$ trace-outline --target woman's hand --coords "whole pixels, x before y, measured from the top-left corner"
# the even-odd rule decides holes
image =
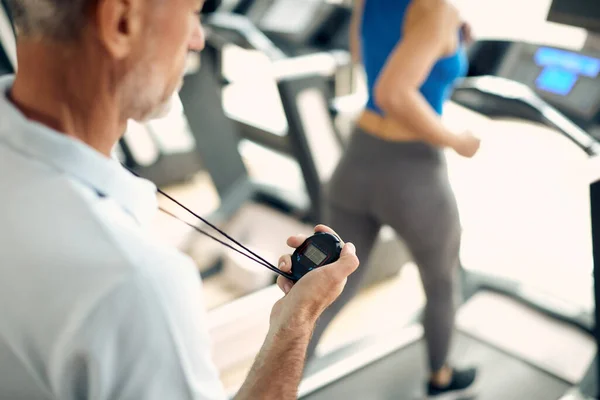
[[[461,23],[460,30],[463,44],[469,45],[473,43],[474,42],[474,38],[473,31],[471,25],[467,22],[462,21],[464,22]]]
[[[476,154],[480,147],[480,138],[476,136],[470,131],[466,131],[456,136],[455,143],[451,146],[458,154],[464,157],[471,158]]]

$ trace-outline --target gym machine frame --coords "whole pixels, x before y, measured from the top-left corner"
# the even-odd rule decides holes
[[[583,380],[580,388],[583,393],[594,398],[600,398],[600,368],[598,368],[598,361],[600,358],[600,333],[598,330],[598,321],[600,321],[600,309],[598,306],[600,303],[600,172],[597,180],[591,184],[590,189],[591,213],[593,243],[594,277],[595,324],[594,333],[597,349],[597,353],[594,361],[587,375]],[[600,155],[597,155],[598,159],[600,162]],[[598,169],[600,170],[600,163],[598,163]]]
[[[529,88],[523,84],[503,78],[491,76],[467,77],[455,90],[452,96],[452,100],[463,106],[485,115],[521,118],[527,120],[533,120],[555,129],[562,135],[569,139],[590,157],[596,157],[600,152],[600,145],[597,141],[557,110],[540,98]],[[510,280],[492,279],[486,275],[475,272],[463,270],[463,280],[467,297],[479,290],[487,290],[502,293],[518,300],[557,319],[570,323],[591,334],[594,329],[594,320],[592,314],[574,314],[567,311],[549,301],[544,301],[544,295],[527,290],[517,282]]]
[[[300,167],[306,188],[306,193],[299,192],[295,198],[286,197],[269,187],[258,187],[256,194],[259,200],[268,203],[285,212],[294,215],[303,221],[318,223],[322,216],[322,183],[327,180],[328,173],[320,170],[317,162],[312,155],[310,139],[300,116],[301,112],[298,105],[297,96],[306,89],[316,89],[328,105],[328,96],[330,92],[328,78],[333,74],[338,64],[346,62],[344,57],[321,53],[291,58],[281,58],[273,64],[274,81],[276,81],[288,127],[287,134],[282,137],[232,117],[239,139],[245,139],[290,157],[296,161]],[[234,21],[240,18],[243,24],[230,26],[219,21],[223,18],[227,19],[231,16],[215,14],[207,22],[207,46],[205,52],[210,51],[214,62],[213,73],[217,74],[214,79],[224,85],[228,83],[220,76],[221,54],[224,47],[231,42],[222,33],[222,29],[244,36],[252,48],[256,47],[270,49],[276,53],[280,53],[265,36],[243,17],[233,16]],[[332,121],[327,130],[331,132],[333,137],[326,139],[332,142],[336,153],[342,152],[343,141]],[[246,27],[246,30],[237,30],[239,26]],[[329,107],[326,112],[332,112]]]
[[[597,365],[600,358],[600,333],[597,328],[600,317],[600,256],[600,144],[591,136],[553,107],[537,96],[533,91],[523,84],[503,78],[488,76],[466,78],[456,89],[452,97],[455,102],[473,110],[487,115],[517,117],[537,121],[555,129],[561,134],[569,139],[590,157],[590,161],[597,169],[590,184],[590,198],[593,258],[594,300],[594,311],[588,315],[570,315],[550,304],[544,304],[539,297],[532,295],[515,282],[490,279],[479,273],[462,270],[465,286],[471,286],[464,294],[468,297],[478,290],[488,290],[502,293],[552,317],[572,324],[594,336],[596,344],[596,356],[578,389],[584,394],[593,398],[599,398],[600,369]]]

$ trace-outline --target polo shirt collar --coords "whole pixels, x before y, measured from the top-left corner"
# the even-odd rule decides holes
[[[72,177],[90,187],[102,196],[110,198],[116,202],[141,225],[148,223],[157,210],[156,186],[147,180],[136,177],[128,171],[116,160],[108,158],[84,143],[60,133],[44,125],[27,119],[14,105],[8,98],[8,93],[14,82],[14,75],[0,78],[0,141],[25,156],[45,164],[52,168]]]

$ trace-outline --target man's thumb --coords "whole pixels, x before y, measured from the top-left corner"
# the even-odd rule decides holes
[[[351,243],[346,243],[344,246],[340,255],[340,264],[341,264],[345,274],[347,276],[355,271],[359,265],[359,260],[356,254],[356,250],[355,246]]]
[[[356,249],[353,243],[347,242],[342,249],[340,256],[340,257],[344,257],[350,255],[355,255],[356,253]]]

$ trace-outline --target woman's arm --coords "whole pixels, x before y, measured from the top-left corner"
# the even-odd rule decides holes
[[[419,89],[425,81],[437,60],[447,54],[456,44],[456,33],[460,25],[459,15],[455,8],[443,2],[434,2],[423,0],[416,0],[407,12],[403,38],[389,57],[374,89],[374,101],[388,115],[394,119],[401,121],[412,129],[426,141],[438,146],[455,148],[460,145],[460,138],[443,125],[439,116],[422,95]]]
[[[364,4],[365,0],[354,0],[353,5],[352,17],[350,27],[350,50],[353,63],[357,64],[361,63],[361,43],[360,39],[362,16]]]

